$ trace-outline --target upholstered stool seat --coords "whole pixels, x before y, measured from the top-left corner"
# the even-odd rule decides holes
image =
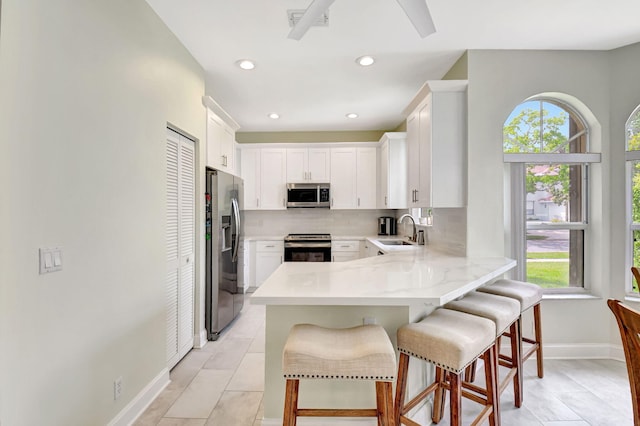
[[[543,292],[539,286],[531,283],[508,279],[501,279],[490,285],[481,287],[477,291],[513,298],[517,300],[521,303],[521,314],[533,307],[534,327],[534,338],[532,339],[522,335],[522,330],[520,327],[521,342],[525,342],[531,345],[527,350],[523,350],[521,356],[523,363],[535,353],[537,362],[537,373],[539,378],[543,378],[544,373],[543,368],[543,360],[542,337],[540,304],[542,299]],[[508,359],[508,357],[500,356],[501,359]]]
[[[396,358],[393,346],[384,328],[378,325],[368,325],[342,329],[332,329],[310,324],[297,324],[292,327],[284,347],[282,361],[283,374],[287,380],[283,426],[295,425],[298,416],[322,417],[349,416],[377,417],[380,425],[392,425],[393,413],[392,383],[395,379],[396,369]],[[368,380],[376,382],[376,395],[377,407],[373,409],[308,409],[298,408],[298,388],[300,379],[329,379]]]
[[[434,391],[434,408],[432,420],[437,423],[441,418],[445,395],[443,390],[450,390],[450,425],[461,425],[461,397],[465,396],[485,406],[476,420],[479,422],[489,418],[491,424],[497,424],[499,417],[496,396],[494,364],[496,353],[495,349],[496,331],[495,323],[488,319],[448,309],[438,309],[420,322],[407,324],[397,330],[397,345],[400,353],[394,410],[395,424],[417,424],[405,415]],[[409,402],[405,403],[408,370],[410,356],[436,364],[435,381]],[[482,356],[484,360],[487,387],[482,397],[462,390],[461,374],[470,363]]]
[[[474,291],[469,293],[462,298],[446,304],[445,308],[459,311],[486,318],[494,322],[496,326],[496,343],[499,352],[501,335],[509,330],[511,352],[514,356],[508,362],[504,362],[502,365],[509,368],[508,373],[500,383],[499,388],[499,394],[502,394],[510,382],[513,381],[514,395],[514,402],[516,407],[520,407],[522,402],[522,375],[520,357],[520,343],[518,322],[521,314],[519,302],[512,298]],[[475,367],[474,365],[469,381],[473,381]],[[497,372],[498,365],[495,366]]]

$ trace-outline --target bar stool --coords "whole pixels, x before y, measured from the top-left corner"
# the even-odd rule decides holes
[[[377,417],[379,426],[393,426],[393,406],[392,383],[395,379],[396,367],[396,358],[393,346],[384,328],[378,325],[367,325],[343,329],[332,329],[310,324],[297,324],[292,327],[284,347],[282,362],[286,386],[283,426],[296,426],[297,417]],[[325,379],[366,380],[375,381],[377,407],[373,409],[318,409],[298,408],[299,379]]]
[[[522,404],[522,375],[520,349],[519,323],[520,315],[520,303],[514,299],[501,296],[473,291],[469,293],[462,298],[446,304],[445,308],[459,311],[489,319],[496,324],[496,343],[498,354],[500,350],[500,340],[504,332],[509,331],[511,352],[514,356],[502,365],[510,369],[502,381],[496,379],[499,384],[498,396],[502,394],[512,380],[514,392],[514,405],[519,408]],[[474,374],[469,378],[462,386],[477,388],[469,382],[473,381]],[[498,360],[496,359],[495,371],[498,376]],[[476,372],[474,364],[472,372]],[[478,393],[480,390],[475,389]]]
[[[397,334],[397,345],[400,352],[394,409],[394,418],[396,425],[419,425],[405,415],[414,407],[432,393],[434,393],[434,403],[432,419],[436,424],[442,419],[445,396],[444,390],[448,390],[450,394],[450,425],[460,426],[462,421],[461,398],[463,396],[485,406],[474,421],[476,425],[488,418],[491,425],[499,425],[500,421],[494,368],[496,352],[495,342],[496,326],[491,320],[457,311],[446,309],[438,309],[420,322],[407,324],[399,328]],[[435,364],[435,380],[410,401],[405,404],[409,362],[411,356]],[[480,357],[484,358],[486,391],[480,396],[462,388],[462,374],[467,366]]]
[[[544,373],[543,368],[543,359],[542,340],[541,317],[540,303],[542,299],[542,291],[540,287],[534,284],[510,279],[501,279],[490,285],[478,288],[478,291],[512,298],[518,300],[521,305],[521,314],[533,307],[534,325],[534,337],[533,339],[522,336],[522,331],[520,328],[521,340],[533,346],[522,352],[522,364],[535,353],[537,361],[537,374],[539,378],[543,378]],[[499,355],[501,360],[508,360],[508,356]]]

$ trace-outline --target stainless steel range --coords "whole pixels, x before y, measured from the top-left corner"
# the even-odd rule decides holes
[[[284,238],[284,261],[309,262],[331,262],[331,238],[330,234],[290,234]]]

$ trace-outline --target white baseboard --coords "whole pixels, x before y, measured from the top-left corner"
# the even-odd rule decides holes
[[[200,332],[200,333],[195,335],[194,338],[194,348],[198,349],[202,349],[207,343],[207,331],[204,327]]]
[[[324,426],[328,425],[335,426],[376,426],[377,422],[375,418],[313,418],[303,417],[297,419],[297,424],[301,426]],[[282,418],[266,418],[262,420],[261,426],[282,426],[283,422]]]
[[[609,359],[624,360],[624,354],[621,347],[608,344],[543,344],[543,355],[545,359]]]
[[[116,416],[116,417],[109,422],[107,426],[129,426],[140,416],[170,382],[169,371],[166,367],[161,372],[134,397]]]

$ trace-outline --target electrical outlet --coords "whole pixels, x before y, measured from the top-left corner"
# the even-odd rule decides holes
[[[121,396],[122,392],[122,377],[118,377],[118,378],[114,380],[114,400],[116,400]]]
[[[375,317],[364,317],[363,320],[363,324],[366,325],[372,325],[377,324],[377,321]]]

